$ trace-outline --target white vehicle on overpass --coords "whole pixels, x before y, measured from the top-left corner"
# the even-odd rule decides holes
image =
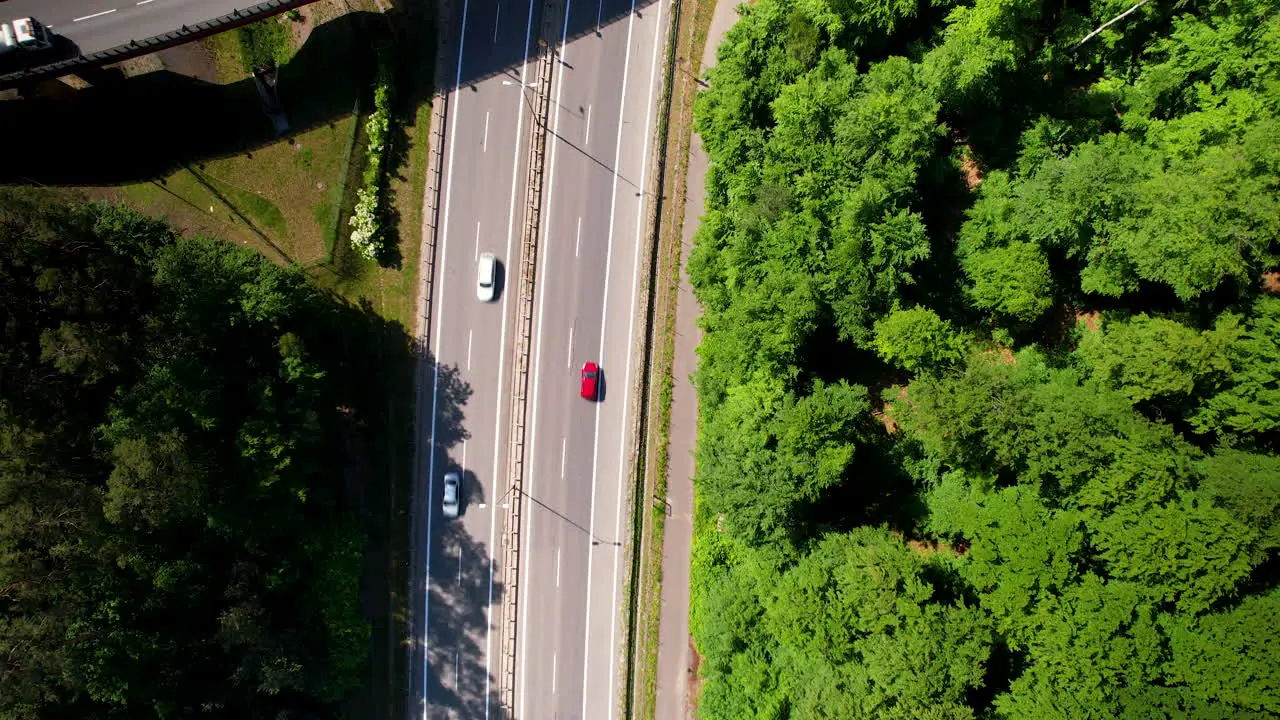
[[[0,23],[0,54],[5,54],[17,50],[39,50],[51,48],[52,44],[49,31],[41,24],[33,18],[20,18],[7,23]]]

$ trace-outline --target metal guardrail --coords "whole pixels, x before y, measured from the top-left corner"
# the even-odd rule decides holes
[[[0,87],[11,86],[25,80],[30,80],[49,75],[73,73],[76,69],[129,59],[257,21],[292,9],[313,3],[318,0],[266,0],[245,9],[234,9],[231,13],[203,22],[188,26],[184,24],[177,30],[96,52],[0,75]]]
[[[509,436],[510,482],[503,532],[502,562],[503,582],[499,700],[507,718],[514,717],[517,659],[520,534],[522,517],[528,402],[529,367],[537,257],[537,243],[541,219],[548,114],[555,47],[545,39],[555,37],[555,22],[559,15],[556,0],[542,0],[538,44],[536,85],[522,87],[521,91],[533,89],[533,125],[530,143],[525,205],[525,220],[522,238],[513,369],[511,427]]]

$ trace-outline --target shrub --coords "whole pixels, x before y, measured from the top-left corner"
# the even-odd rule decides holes
[[[366,163],[363,175],[363,186],[357,193],[357,203],[348,224],[353,228],[350,238],[352,247],[363,257],[370,260],[377,260],[385,248],[385,240],[381,204],[385,159],[391,126],[391,97],[393,78],[389,55],[385,47],[379,47],[377,82],[374,93],[374,111],[366,121]]]
[[[267,19],[239,28],[237,34],[240,42],[242,63],[246,72],[252,73],[258,68],[274,68],[289,58],[291,37],[288,28],[276,18]]]

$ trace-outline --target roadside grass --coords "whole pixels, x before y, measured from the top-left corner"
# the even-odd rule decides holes
[[[373,3],[326,0],[307,7],[312,24],[301,48],[298,24],[281,16],[209,37],[204,41],[219,81],[220,107],[246,127],[269,128],[248,71],[248,52],[268,53],[279,62],[279,90],[294,131],[273,140],[244,139],[233,153],[219,153],[188,163],[162,176],[119,186],[88,189],[89,195],[125,202],[148,214],[162,215],[184,232],[206,233],[256,248],[277,262],[296,262],[310,268],[335,264],[333,249],[341,240],[347,175],[358,174],[351,161],[360,162],[353,139],[360,120],[355,100],[367,90],[369,43],[362,29]],[[314,274],[322,284],[354,302],[366,297],[390,318],[405,319],[396,302],[384,300],[387,282],[360,282],[362,273],[349,268],[322,268]],[[236,138],[211,139],[200,138],[209,145],[237,146]]]
[[[206,175],[205,181],[213,187],[216,194],[228,198],[228,203],[239,207],[248,217],[248,222],[253,223],[264,231],[281,236],[286,235],[285,222],[281,211],[273,202],[257,192],[242,189]]]
[[[323,36],[323,51],[290,52],[292,59],[279,67],[280,89],[292,125],[310,128],[247,151],[224,157],[206,159],[157,179],[115,187],[90,189],[91,196],[123,201],[148,214],[163,216],[184,232],[205,233],[253,247],[275,261],[300,263],[316,283],[355,303],[369,303],[377,313],[412,330],[430,113],[430,69],[425,93],[408,86],[406,123],[395,139],[396,151],[390,163],[389,203],[393,232],[397,232],[400,261],[396,267],[382,268],[350,252],[346,220],[352,207],[363,158],[363,117],[357,112],[326,119],[320,113],[335,106],[354,106],[356,99],[367,91],[374,33],[389,33],[383,19],[369,11],[373,3],[349,3],[360,14],[359,23],[340,22],[342,2],[331,0],[311,6],[316,24],[309,42]],[[248,88],[231,99],[238,101],[227,111],[250,115],[262,113],[248,77],[238,29],[207,39],[219,78]],[[290,41],[288,20],[264,20],[283,30],[261,33],[256,43]],[[420,85],[421,67],[402,68],[402,86]],[[423,56],[421,44],[405,57]]]
[[[658,272],[654,280],[658,289],[655,299],[655,365],[653,373],[658,392],[650,397],[648,411],[657,423],[650,423],[646,445],[648,494],[656,500],[648,505],[646,527],[641,531],[642,563],[634,657],[638,658],[634,681],[633,716],[645,720],[656,720],[657,663],[662,596],[662,555],[667,507],[665,501],[669,477],[670,419],[674,380],[675,322],[679,286],[681,242],[683,233],[688,163],[693,120],[693,100],[700,86],[694,80],[699,74],[707,36],[717,0],[681,0],[674,57],[678,67],[673,68],[666,131],[667,156],[673,160],[665,166],[662,186],[667,197],[660,222]]]
[[[212,55],[217,73],[218,83],[226,85],[242,79],[248,74],[244,68],[241,56],[241,46],[238,36],[233,32],[223,32],[204,39],[204,43]]]
[[[323,262],[333,229],[334,217],[341,205],[342,177],[346,170],[346,159],[343,154],[357,119],[350,116],[240,155],[209,160],[178,170],[156,180],[120,186],[117,198],[148,214],[165,216],[180,229],[213,235],[255,247],[274,260],[311,265]],[[110,189],[102,189],[101,194],[112,196]]]

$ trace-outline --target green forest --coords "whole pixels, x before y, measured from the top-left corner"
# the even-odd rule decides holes
[[[358,506],[360,417],[382,415],[377,349],[397,335],[372,313],[316,291],[298,268],[278,268],[248,249],[209,239],[184,239],[163,223],[121,208],[38,191],[0,190],[0,658],[0,718],[321,718],[367,679],[370,627],[361,614],[360,584],[367,541]]]
[[[1230,719],[1280,717],[1280,229],[1280,5],[1274,0],[1154,0],[1089,38],[1134,0],[881,0],[760,0],[742,6],[696,104],[696,125],[711,160],[705,211],[688,268],[703,314],[696,385],[700,406],[690,624],[700,657],[697,711],[703,719]]]

